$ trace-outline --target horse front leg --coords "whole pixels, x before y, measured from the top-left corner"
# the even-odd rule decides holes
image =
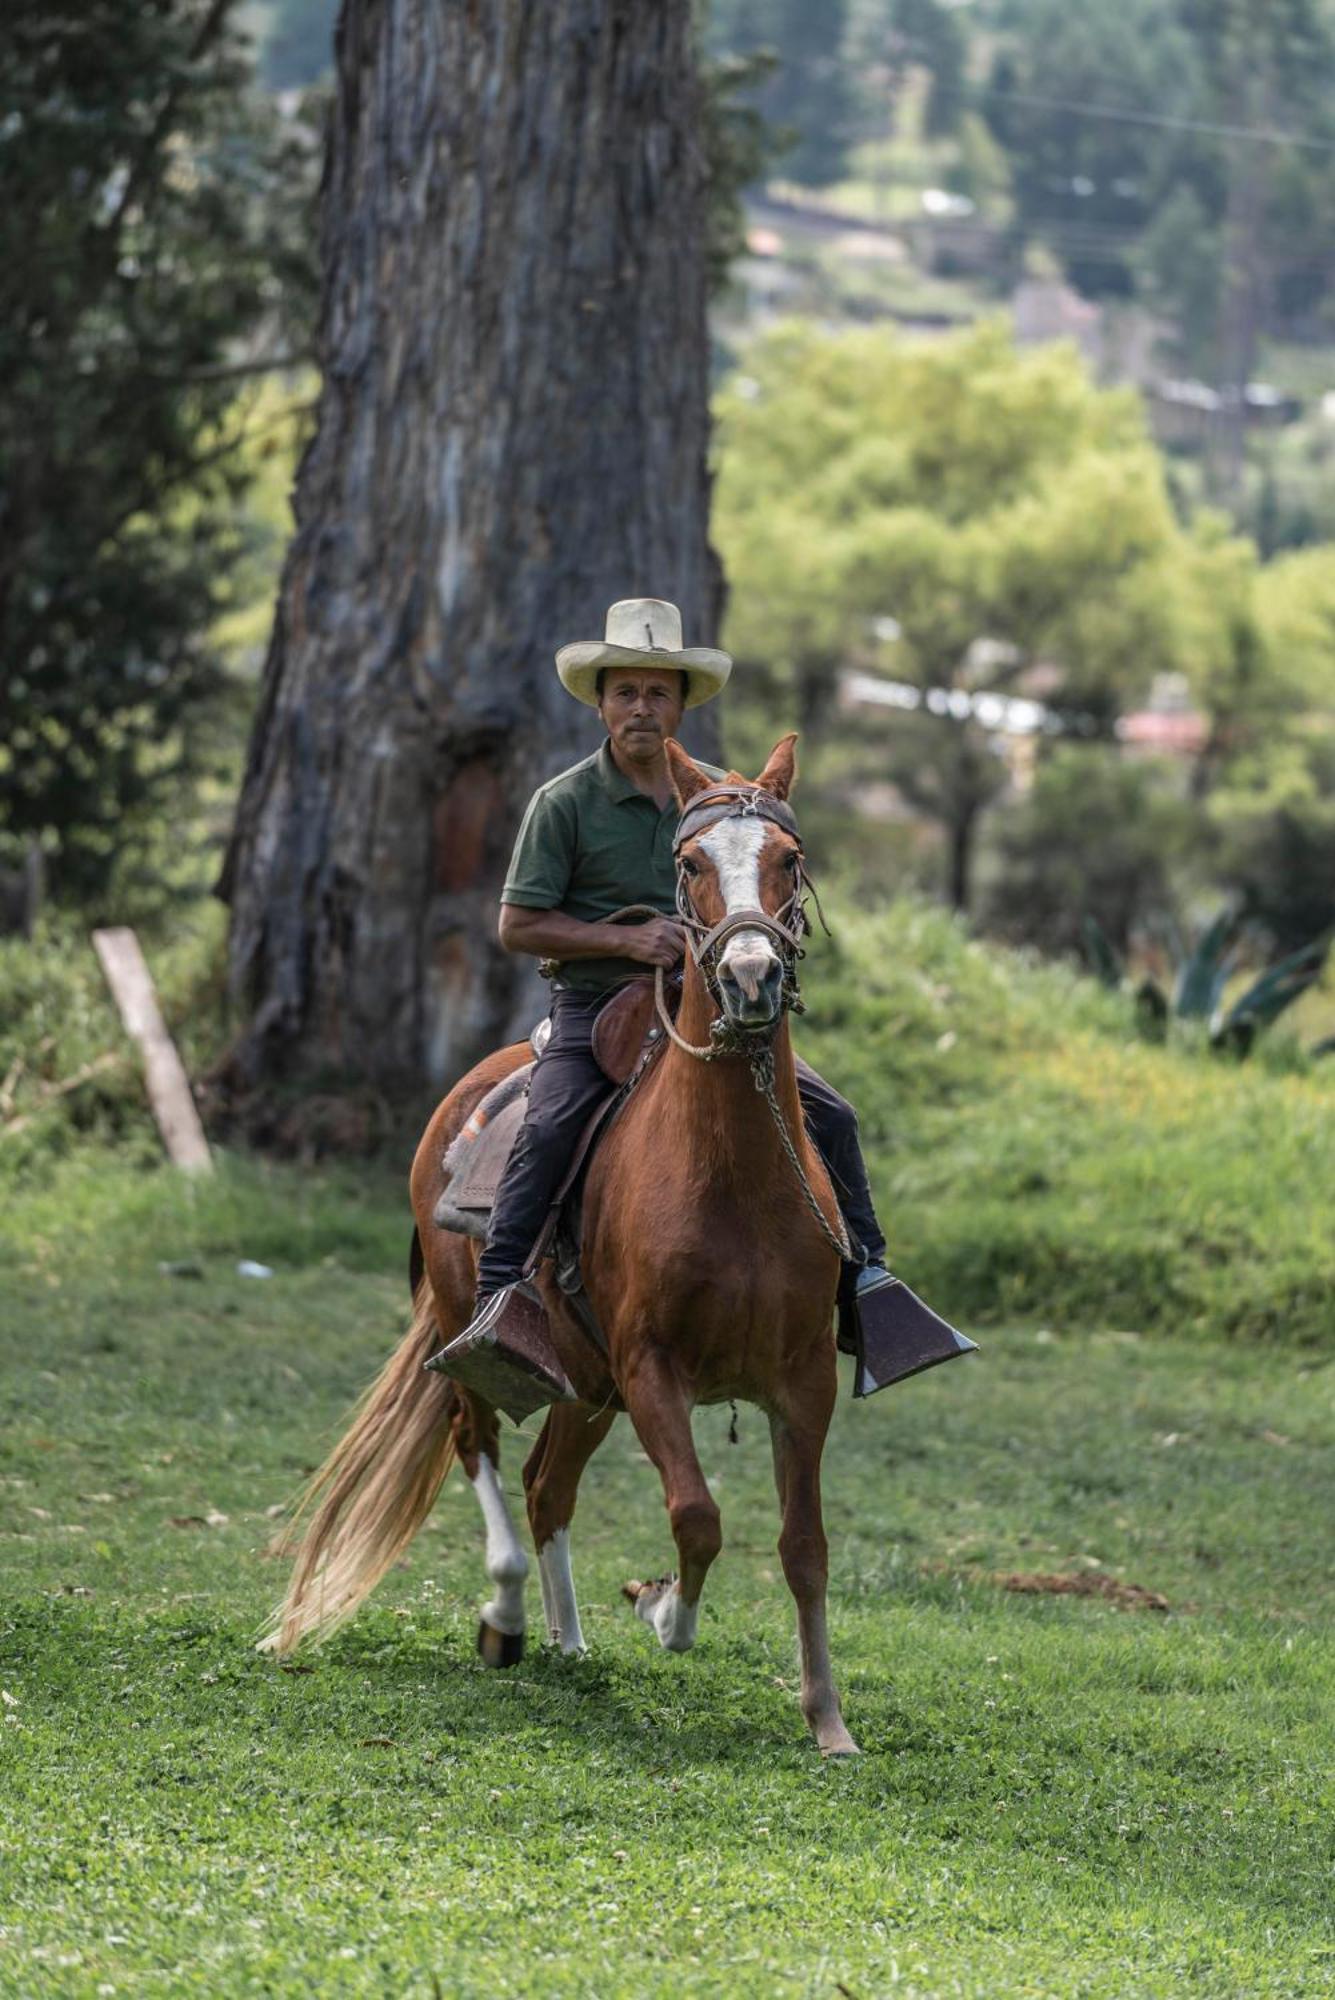
[[[523,1471],[529,1522],[538,1557],[544,1609],[550,1641],[566,1656],[586,1650],[575,1595],[570,1556],[570,1526],[576,1502],[579,1481],[589,1458],[615,1422],[616,1412],[608,1410],[591,1411],[587,1406],[567,1403],[552,1406]]]
[[[722,1548],[720,1512],[709,1491],[695,1449],[691,1424],[691,1406],[682,1384],[667,1357],[651,1349],[639,1358],[622,1394],[640,1442],[660,1474],[678,1558],[678,1576],[651,1583],[631,1581],[622,1590],[640,1617],[652,1627],[665,1650],[687,1651],[695,1642],[700,1597],[707,1572]]]
[[[779,1552],[785,1576],[796,1603],[801,1666],[801,1708],[823,1756],[859,1755],[859,1748],[844,1724],[830,1660],[826,1615],[828,1552],[821,1511],[820,1465],[833,1395],[832,1387],[828,1394],[813,1393],[810,1398],[794,1398],[786,1413],[774,1413],[770,1420],[775,1472],[782,1512]]]

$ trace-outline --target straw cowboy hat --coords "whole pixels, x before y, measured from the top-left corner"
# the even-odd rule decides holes
[[[681,614],[675,605],[659,599],[626,599],[611,605],[606,615],[604,640],[567,643],[555,655],[559,677],[569,693],[588,705],[597,706],[597,676],[602,669],[668,667],[688,674],[685,707],[695,707],[719,695],[730,675],[733,661],[725,651],[706,647],[683,648]]]

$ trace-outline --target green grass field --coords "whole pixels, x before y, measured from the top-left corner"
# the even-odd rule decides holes
[[[588,1473],[574,1547],[591,1656],[565,1663],[536,1645],[514,1673],[488,1675],[472,1650],[485,1585],[478,1509],[456,1473],[406,1564],[328,1650],[288,1672],[251,1647],[282,1574],[263,1554],[279,1509],[324,1450],[405,1323],[403,1147],[386,1166],[269,1166],[232,1156],[205,1186],[166,1172],[88,948],[72,936],[0,949],[0,1357],[6,1388],[0,1479],[0,1995],[638,1995],[1281,1996],[1335,1993],[1332,1574],[1335,1067],[1307,1062],[1284,1037],[1247,1066],[1134,1040],[1123,1001],[1065,973],[983,950],[938,914],[907,904],[813,943],[802,1046],[857,1102],[899,1269],[984,1341],[986,1354],[840,1412],[826,1468],[834,1651],[859,1763],[822,1766],[798,1714],[792,1611],[779,1571],[764,1422],[744,1408],[736,1448],[717,1410],[698,1425],[726,1528],[695,1653],[669,1658],[618,1599],[623,1579],[667,1568],[671,1550],[656,1479],[623,1421]],[[152,956],[176,1031],[197,1074],[220,1042],[217,920],[201,913]],[[1163,1594],[1168,1612],[1001,1587],[1014,1572],[1112,1578]],[[502,1470],[513,1496],[524,1444],[514,1439]],[[239,1258],[273,1265],[272,1280],[238,1276]]]
[[[457,1472],[405,1566],[326,1652],[289,1673],[250,1647],[281,1578],[262,1553],[276,1506],[321,1452],[403,1323],[403,1199],[384,1176],[233,1163],[203,1188],[88,1149],[53,1164],[40,1192],[10,1195],[0,1245],[7,1425],[0,1507],[5,1584],[0,1619],[0,1991],[5,1994],[800,1995],[1299,1995],[1335,1988],[1330,1767],[1335,1690],[1330,1549],[1333,1366],[1303,1350],[1029,1326],[994,1330],[983,1356],[841,1411],[827,1462],[834,1646],[849,1722],[867,1754],[854,1765],[822,1765],[802,1725],[762,1419],[744,1408],[736,1448],[719,1410],[699,1422],[727,1536],[694,1655],[664,1656],[617,1597],[622,1579],[666,1567],[670,1548],[656,1480],[623,1420],[589,1471],[574,1546],[591,1656],[565,1663],[537,1646],[512,1674],[487,1674],[472,1651],[484,1581],[477,1507]],[[1071,1597],[1011,1594],[993,1579],[1012,1571],[1110,1575],[1165,1594],[1167,1614]],[[277,1266],[268,1282],[236,1275],[243,1255]],[[194,1261],[202,1276],[161,1276],[159,1260]],[[514,1494],[522,1443],[513,1441],[503,1471]]]

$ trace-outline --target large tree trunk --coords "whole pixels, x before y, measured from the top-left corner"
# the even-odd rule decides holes
[[[495,944],[497,896],[519,817],[534,786],[597,743],[597,717],[563,693],[552,662],[558,643],[601,635],[605,606],[624,595],[662,595],[681,605],[687,644],[714,640],[722,581],[709,547],[703,157],[688,0],[471,0],[345,0],[336,41],[338,81],[324,191],[323,385],[318,431],[298,474],[296,516],[237,821],[220,891],[231,904],[230,979],[247,1024],[236,1054],[249,1083],[322,1072],[395,1084],[448,1079],[508,1031],[533,983]],[[695,746],[713,747],[708,709]]]

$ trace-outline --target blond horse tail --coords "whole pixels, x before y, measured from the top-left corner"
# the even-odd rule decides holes
[[[307,1639],[324,1640],[351,1616],[405,1548],[428,1515],[456,1454],[449,1407],[455,1390],[448,1377],[424,1371],[423,1363],[440,1343],[430,1285],[424,1276],[416,1286],[411,1327],[376,1380],[363,1395],[348,1431],[310,1481],[277,1551],[297,1550],[288,1590],[259,1646],[286,1655]]]

